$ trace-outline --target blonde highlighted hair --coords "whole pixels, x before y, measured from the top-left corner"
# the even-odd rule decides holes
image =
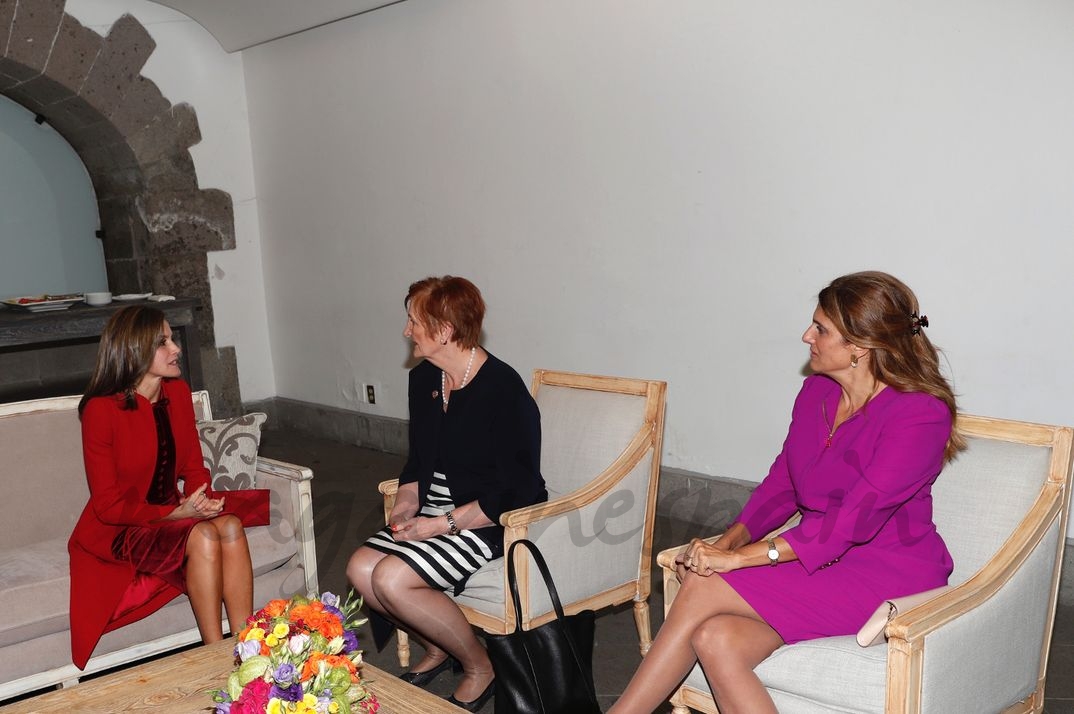
[[[899,391],[927,393],[943,401],[951,413],[953,429],[945,450],[945,460],[951,460],[965,445],[965,440],[957,431],[957,402],[951,386],[940,370],[939,353],[924,331],[927,321],[921,314],[917,298],[909,287],[893,276],[880,271],[863,271],[836,278],[818,294],[818,305],[847,341],[871,352],[870,369],[876,379]]]

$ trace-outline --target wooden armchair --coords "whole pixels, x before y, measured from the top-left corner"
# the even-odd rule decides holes
[[[755,669],[781,713],[856,712],[918,713],[983,712],[1042,712],[1045,676],[1069,512],[1072,429],[961,415],[958,428],[967,436],[970,447],[946,467],[933,488],[935,521],[955,560],[949,589],[926,603],[896,616],[886,627],[887,644],[861,648],[853,636],[825,638],[781,647]],[[686,714],[692,709],[715,714],[718,710],[698,665],[671,699],[675,714]],[[673,568],[674,558],[685,546],[660,552],[657,563],[664,569],[665,610],[671,606],[679,587]]]
[[[512,542],[525,537],[537,543],[546,558],[566,614],[634,601],[634,613],[643,655],[651,644],[649,605],[652,541],[660,466],[666,386],[664,382],[535,370],[531,389],[540,409],[542,428],[541,468],[549,494],[549,501],[503,514],[499,522],[505,527],[505,553]],[[508,597],[504,559],[500,557],[476,572],[456,600],[470,622],[490,633],[506,633],[515,630],[515,616]],[[522,604],[522,625],[527,629],[555,618],[544,585],[528,588],[529,561],[523,548],[516,563]],[[380,483],[386,518],[390,515],[398,485],[397,479]],[[409,643],[405,632],[397,633],[400,665],[409,665]]]

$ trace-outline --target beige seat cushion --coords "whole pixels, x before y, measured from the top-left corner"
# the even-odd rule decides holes
[[[26,546],[0,551],[0,611],[5,614],[0,620],[0,647],[69,629],[68,611],[70,583],[67,538],[49,540]],[[292,558],[297,553],[297,545],[293,538],[285,539],[274,533],[269,525],[247,529],[255,577],[274,570]]]
[[[69,585],[69,565],[66,538],[60,538],[0,551],[0,611],[5,614],[0,620],[0,646],[27,641],[49,633],[68,629]]]

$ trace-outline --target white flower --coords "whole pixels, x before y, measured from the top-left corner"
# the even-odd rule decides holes
[[[303,633],[301,634],[297,634],[289,638],[287,647],[293,655],[301,655],[308,645],[311,637],[307,634]]]
[[[261,649],[261,644],[259,640],[249,640],[239,643],[237,646],[238,653],[240,660],[244,662],[252,657],[260,654]]]

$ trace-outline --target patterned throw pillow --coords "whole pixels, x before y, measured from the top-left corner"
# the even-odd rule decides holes
[[[225,491],[254,488],[258,447],[260,439],[261,427],[267,418],[266,414],[260,412],[225,420],[201,421],[197,424],[205,466],[210,472],[213,490]]]

